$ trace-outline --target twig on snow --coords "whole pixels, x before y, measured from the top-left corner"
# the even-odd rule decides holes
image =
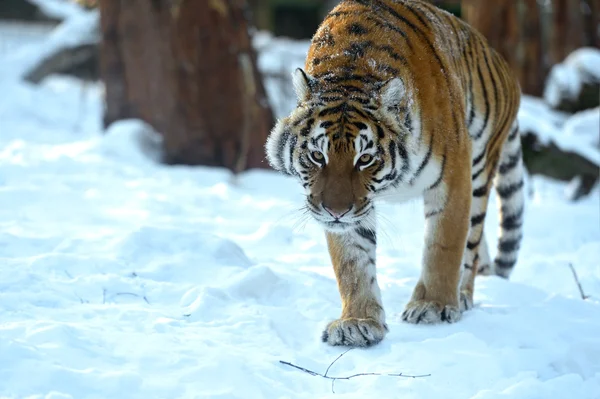
[[[431,374],[419,375],[408,375],[401,373],[379,373],[375,372],[359,373],[348,376],[338,377],[333,377],[328,375],[328,373],[333,364],[339,360],[343,356],[354,348],[350,348],[344,352],[339,355],[327,368],[324,374],[322,374],[288,362],[280,360],[280,363],[294,368],[300,370],[313,376],[319,376],[323,378],[331,380],[332,384],[331,388],[333,393],[335,393],[334,388],[334,384],[336,380],[349,380],[356,377],[365,376],[390,376],[394,377],[415,378],[421,378],[431,376]]]
[[[139,294],[127,292],[118,292],[113,295],[118,296],[131,296],[139,298],[141,297],[147,304],[150,304],[146,296],[140,296]]]
[[[569,263],[569,266],[572,272],[574,278],[578,287],[580,294],[583,300],[585,300],[589,298],[590,296],[585,294],[575,269],[572,264],[573,263]]]

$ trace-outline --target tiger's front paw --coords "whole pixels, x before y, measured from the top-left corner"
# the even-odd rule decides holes
[[[417,300],[408,303],[402,315],[402,320],[415,324],[433,324],[443,322],[453,323],[461,319],[461,314],[460,309],[456,306],[448,305],[444,305],[437,301]]]
[[[368,347],[379,343],[384,337],[388,330],[387,325],[373,319],[351,318],[335,320],[328,324],[322,335],[322,341],[334,346],[341,345],[355,347]]]

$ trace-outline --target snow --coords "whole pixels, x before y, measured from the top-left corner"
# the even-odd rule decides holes
[[[565,152],[574,152],[600,167],[600,146],[598,141],[600,133],[600,108],[587,110],[571,115],[553,110],[541,99],[525,95],[521,98],[521,105],[518,115],[520,129],[522,133],[530,132],[535,134],[540,143],[547,145],[552,142]]]
[[[99,37],[99,14],[97,10],[75,12],[72,8],[73,4],[60,1],[39,1],[66,19],[48,34],[37,40],[16,48],[12,51],[2,54],[2,64],[0,64],[0,79],[14,80],[25,75],[43,60],[55,53],[60,49],[75,47],[79,45],[98,43]],[[0,37],[0,46],[3,41]]]
[[[17,81],[15,70],[0,82],[0,259],[0,399],[33,398],[129,398],[365,398],[594,399],[600,398],[600,188],[574,204],[563,199],[564,184],[536,177],[529,181],[535,194],[527,199],[523,248],[511,281],[493,277],[478,278],[475,296],[476,307],[453,325],[417,326],[401,323],[399,316],[419,275],[423,232],[423,209],[419,201],[402,205],[382,204],[378,272],[391,333],[377,347],[347,352],[328,372],[335,377],[364,372],[432,374],[421,379],[369,375],[335,383],[335,395],[329,381],[280,364],[280,359],[321,373],[346,349],[329,347],[318,339],[325,324],[339,315],[340,303],[321,228],[298,213],[303,199],[299,183],[269,171],[250,171],[236,177],[224,169],[158,165],[157,134],[141,121],[123,121],[101,133],[102,88],[55,75],[37,86]],[[498,217],[492,210],[485,225],[488,242],[496,242]],[[582,300],[568,263],[575,267],[589,300]],[[550,122],[541,114],[538,124]],[[20,53],[33,54],[32,46]]]
[[[551,70],[547,80],[544,92],[544,99],[549,105],[555,108],[558,106],[563,98],[573,100],[577,98],[584,84],[589,83],[600,83],[600,49],[584,47],[573,52],[561,63],[554,65]]]

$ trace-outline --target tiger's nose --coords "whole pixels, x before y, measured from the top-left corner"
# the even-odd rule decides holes
[[[323,204],[322,205],[322,206],[332,217],[336,219],[336,220],[341,218],[345,215],[351,210],[353,206],[352,205],[348,208],[345,210],[339,211],[341,210],[335,210]]]

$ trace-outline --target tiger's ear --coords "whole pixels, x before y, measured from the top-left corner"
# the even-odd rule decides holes
[[[297,68],[292,75],[293,81],[293,85],[297,96],[298,102],[302,102],[308,100],[311,96],[313,94],[316,82],[314,78],[309,75],[301,68]]]
[[[397,109],[406,99],[406,90],[405,86],[403,82],[400,78],[396,77],[386,81],[378,88],[379,92],[379,96],[382,108],[386,110],[390,110]]]

